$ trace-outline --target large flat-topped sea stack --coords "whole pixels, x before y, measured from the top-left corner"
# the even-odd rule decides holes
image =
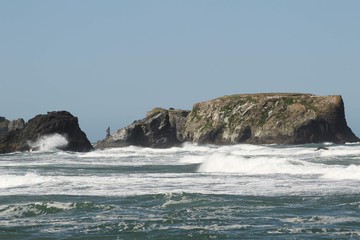
[[[208,101],[195,104],[187,119],[185,126],[184,133],[186,140],[201,143],[229,144],[240,143],[267,144],[273,143],[280,144],[295,144],[325,142],[332,142],[339,143],[359,141],[358,139],[347,125],[344,110],[344,104],[341,96],[337,95],[331,96],[318,96],[310,94],[278,93],[280,94],[273,93],[269,94],[243,94],[227,96]]]
[[[98,148],[132,145],[155,147],[169,147],[185,142],[191,142],[203,144],[235,144],[240,143],[263,144],[295,144],[329,142],[340,143],[360,141],[347,125],[342,97],[338,95],[328,96],[319,96],[310,94],[290,93],[265,93],[263,94],[241,94],[226,96],[211,100],[194,104],[193,108],[190,112],[181,110],[167,110],[158,108],[145,118],[135,122],[129,126],[119,130],[104,140],[98,142]]]

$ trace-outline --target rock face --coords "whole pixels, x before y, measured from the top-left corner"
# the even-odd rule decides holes
[[[3,135],[7,134],[9,132],[20,129],[24,128],[25,124],[24,120],[22,118],[18,118],[20,119],[10,121],[8,120],[4,117],[0,117],[0,136]]]
[[[310,94],[281,93],[277,94],[270,94],[241,94],[222,97],[212,100],[195,104],[191,112],[182,110],[175,110],[155,109],[149,113],[145,119],[137,121],[125,128],[121,129],[106,139],[97,143],[96,148],[115,147],[131,145],[151,147],[170,147],[187,141],[202,144],[235,144],[240,143],[263,144],[295,144],[329,142],[339,143],[360,141],[347,125],[345,117],[344,104],[341,96],[318,96]]]
[[[42,137],[58,134],[66,138],[67,142],[66,146],[61,147],[62,150],[83,152],[92,150],[93,148],[86,135],[80,128],[78,123],[78,119],[66,111],[60,111],[58,112],[50,112],[44,115],[38,115],[32,119],[30,119],[21,129],[21,121],[14,121],[12,125],[8,122],[8,129],[10,129],[7,133],[0,135],[0,153],[4,153],[18,151],[24,151],[33,150],[30,143],[36,141]]]
[[[178,110],[170,109],[168,110],[160,108],[155,108],[147,114],[146,118],[132,123],[132,124],[125,128],[120,129],[108,137],[104,140],[98,142],[95,147],[99,149],[110,147],[119,147],[131,145],[158,148],[164,148],[179,145],[183,137],[180,130],[185,126],[186,118],[190,111]]]
[[[1,136],[7,133],[8,132],[8,128],[9,120],[8,120],[4,117],[0,117],[0,136]]]
[[[25,127],[25,122],[22,118],[18,118],[20,119],[10,121],[8,125],[8,131],[12,131],[22,129]]]
[[[238,95],[226,96],[209,101],[195,104],[187,119],[185,126],[183,135],[185,136],[183,140],[201,143],[228,144],[242,143],[261,144],[301,144],[306,143],[329,142],[339,143],[360,141],[347,125],[344,110],[344,104],[341,96],[317,96],[309,94],[244,94]]]

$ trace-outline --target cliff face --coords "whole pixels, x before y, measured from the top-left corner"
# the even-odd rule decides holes
[[[6,134],[8,132],[8,128],[9,120],[8,120],[4,117],[0,117],[0,136]]]
[[[242,94],[240,95],[226,96],[212,100],[195,104],[187,119],[184,130],[184,141],[189,141],[201,143],[229,144],[240,143],[267,144],[273,143],[282,144],[294,144],[324,142],[333,142],[338,143],[359,141],[347,125],[344,110],[344,104],[341,96],[317,96],[309,94]]]
[[[25,151],[32,150],[31,142],[35,142],[42,137],[57,134],[64,136],[66,138],[67,142],[66,146],[61,147],[62,150],[83,152],[92,150],[93,148],[86,135],[80,128],[78,123],[78,119],[66,111],[61,111],[57,112],[49,112],[48,114],[38,115],[30,120],[23,126],[17,121],[13,121],[13,124],[8,123],[8,127],[10,130],[0,135],[0,153],[5,153],[17,151]]]
[[[110,147],[119,147],[131,145],[158,148],[163,148],[175,146],[180,144],[183,137],[181,131],[185,124],[187,114],[188,116],[189,111],[170,109],[168,110],[160,108],[155,108],[147,114],[146,118],[132,123],[132,124],[125,128],[120,129],[105,139],[97,143],[95,147],[99,149]]]
[[[3,135],[7,134],[9,132],[20,129],[24,128],[25,124],[24,120],[22,118],[18,118],[20,119],[10,121],[8,120],[4,117],[0,117],[0,136]]]
[[[340,143],[349,142],[355,142],[360,141],[347,125],[345,117],[344,104],[341,96],[320,96],[305,94],[279,93],[281,94],[243,94],[227,96],[204,102],[196,103],[191,111],[177,110],[154,109],[142,120],[136,121],[128,127],[121,129],[106,139],[97,143],[96,148],[114,147],[132,145],[151,147],[170,147],[186,141],[203,144],[233,144],[240,143],[263,144],[294,144],[328,142]]]

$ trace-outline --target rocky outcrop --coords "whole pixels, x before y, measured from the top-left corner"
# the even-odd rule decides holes
[[[8,120],[4,117],[0,117],[0,136],[3,135],[7,134],[9,132],[20,129],[24,128],[25,124],[24,120],[22,118],[18,118],[20,119],[10,121]]]
[[[344,104],[341,96],[319,96],[308,94],[242,94],[238,95],[226,96],[217,99],[195,104],[187,119],[184,130],[184,141],[190,141],[200,143],[229,144],[241,143],[262,144],[296,144],[326,142],[342,143],[360,141],[347,125],[345,117]]]
[[[125,128],[119,130],[104,140],[97,143],[96,148],[115,147],[131,145],[151,147],[170,147],[187,141],[202,144],[235,144],[240,143],[263,144],[295,144],[329,142],[339,143],[360,141],[347,125],[345,117],[344,104],[341,96],[319,96],[308,94],[281,93],[277,94],[270,94],[241,94],[221,97],[213,100],[196,103],[191,111],[155,109],[149,113],[145,119],[137,121]]]
[[[23,129],[25,127],[25,123],[24,119],[20,118],[19,119],[13,120],[9,122],[8,126],[8,130],[9,132],[11,131]]]
[[[0,117],[0,136],[4,135],[4,134],[8,133],[8,128],[9,120],[8,120],[4,117]]]
[[[147,114],[146,118],[134,122],[127,127],[120,129],[105,139],[97,143],[95,147],[99,149],[110,147],[119,147],[133,145],[138,146],[158,148],[164,148],[178,145],[182,143],[183,136],[180,130],[185,126],[186,118],[190,111],[170,109],[168,110],[160,108],[155,108]]]
[[[92,150],[93,148],[91,144],[87,138],[85,133],[80,129],[77,117],[75,117],[68,112],[64,111],[57,112],[49,112],[44,115],[38,115],[32,119],[30,119],[21,129],[22,121],[14,121],[12,125],[8,122],[8,132],[0,136],[0,153],[4,153],[18,151],[22,151],[37,150],[32,148],[31,143],[35,142],[39,139],[45,136],[49,136],[54,134],[58,134],[66,138],[67,144],[60,147],[62,150],[83,152]]]

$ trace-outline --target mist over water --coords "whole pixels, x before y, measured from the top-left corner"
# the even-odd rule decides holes
[[[181,147],[165,149],[155,149],[135,147],[116,148],[83,153],[62,152],[56,149],[66,143],[66,139],[58,134],[39,141],[35,146],[39,146],[41,151],[0,155],[0,222],[5,223],[0,228],[0,236],[12,239],[25,238],[65,238],[69,236],[84,239],[91,237],[104,239],[165,238],[179,239],[184,238],[213,238],[217,239],[260,238],[297,238],[304,239],[324,237],[360,237],[360,144],[337,145],[326,143],[327,150],[316,151],[318,144],[292,146],[280,145],[246,145],[222,146],[185,144]]]

